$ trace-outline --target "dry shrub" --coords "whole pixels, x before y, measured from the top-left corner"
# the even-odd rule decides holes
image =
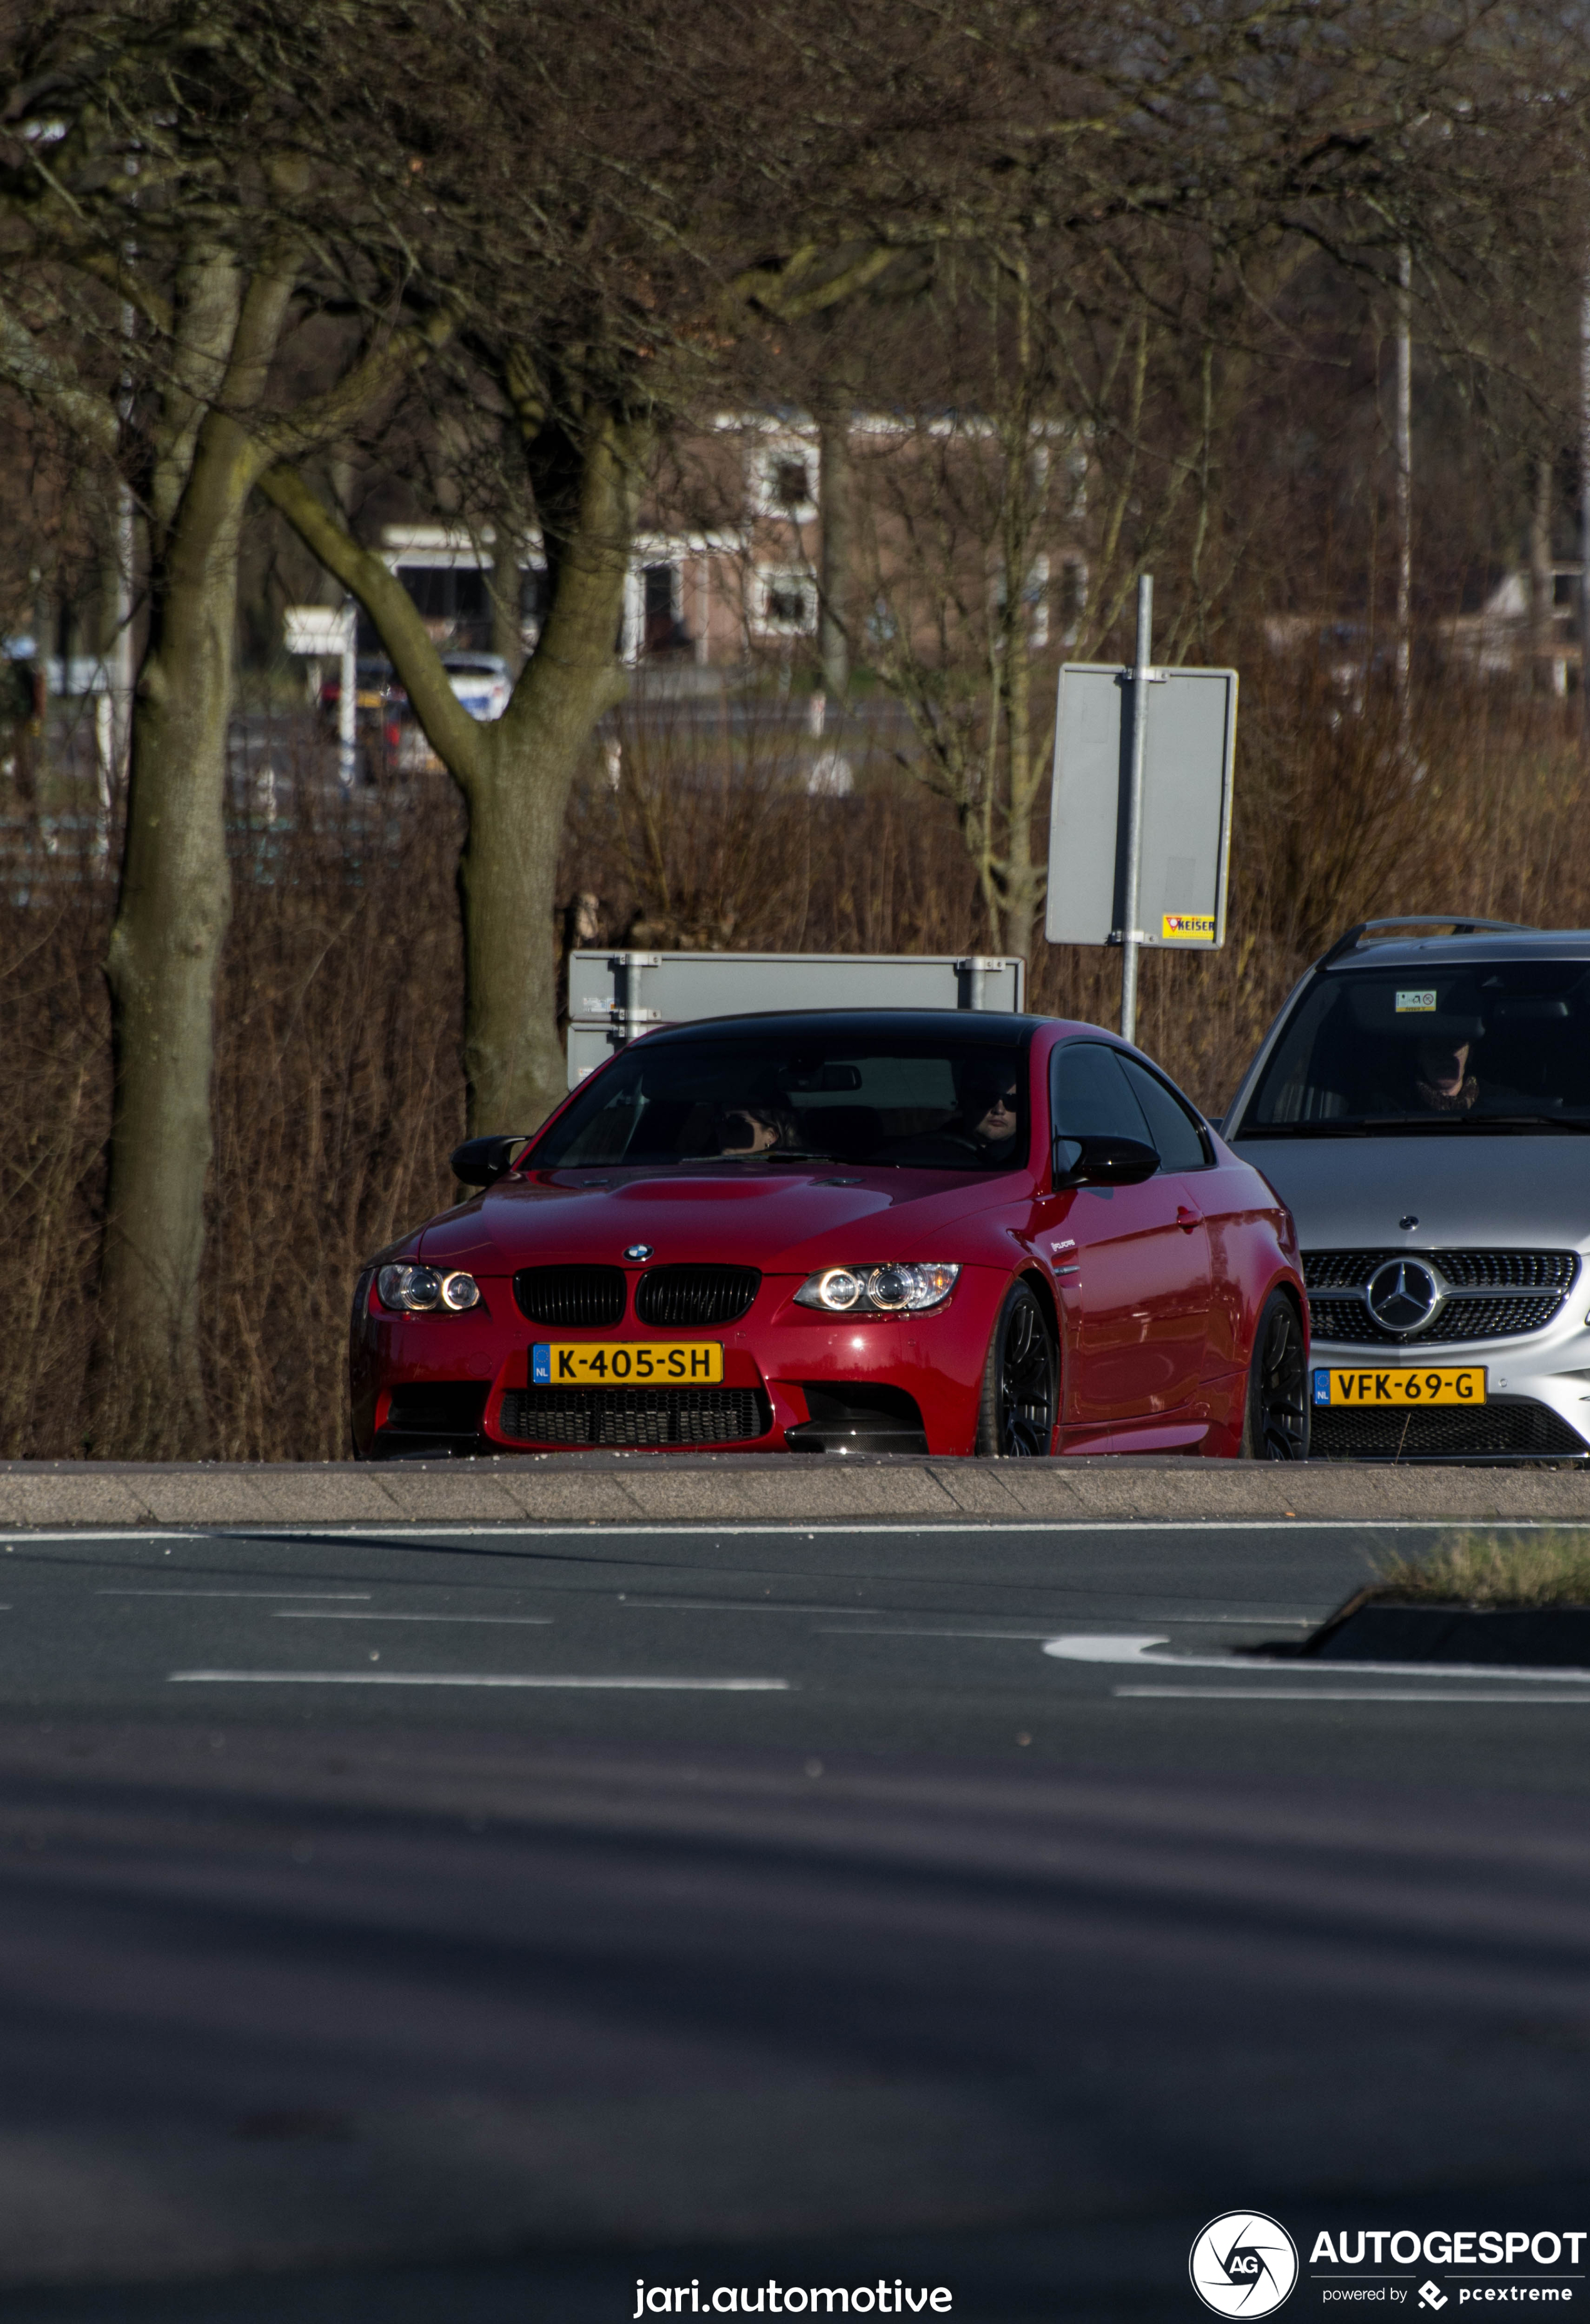
[[[446,1157],[462,1131],[458,936],[453,872],[462,819],[439,777],[406,796],[362,794],[347,807],[300,784],[298,807],[275,822],[240,819],[234,834],[236,897],[218,1019],[215,1159],[203,1301],[209,1425],[193,1453],[223,1458],[337,1458],[347,1452],[343,1354],[348,1291],[364,1257],[451,1197]],[[1146,955],[1138,1036],[1205,1106],[1218,1112],[1294,978],[1345,923],[1382,911],[1454,910],[1563,926],[1590,920],[1590,816],[1577,735],[1562,706],[1450,687],[1415,702],[1406,738],[1396,705],[1370,689],[1356,706],[1329,678],[1259,665],[1243,695],[1228,945],[1216,956]],[[596,894],[600,940],[744,949],[963,953],[987,948],[973,872],[950,807],[911,775],[910,734],[884,711],[814,742],[795,705],[724,699],[628,721],[616,788],[600,755],[570,807],[562,892]],[[0,1371],[0,1452],[12,1458],[79,1453],[108,1104],[107,1017],[101,975],[112,883],[86,832],[78,856],[51,854],[27,815],[8,822],[0,868],[0,1081],[10,1134],[0,1152],[0,1198],[13,1275],[7,1360]],[[1105,951],[1040,949],[1028,988],[1034,1009],[1110,1025],[1118,1016],[1119,960]],[[808,786],[825,750],[846,758],[855,784],[847,797]]]
[[[235,905],[217,1019],[215,1148],[201,1311],[209,1425],[196,1457],[335,1459],[347,1452],[344,1368],[348,1296],[361,1259],[450,1198],[446,1157],[462,1133],[458,931],[452,874],[462,824],[449,788],[438,781],[403,805],[359,797],[347,807],[300,786],[297,810],[234,828]],[[0,894],[0,980],[6,1030],[0,1055],[8,1122],[2,1186],[7,1241],[16,1268],[8,1356],[0,1382],[0,1452],[14,1459],[79,1454],[109,1102],[108,1014],[100,972],[112,904],[110,879],[91,852],[68,862],[36,845],[14,849]]]
[[[1494,1609],[1522,1609],[1590,1604],[1590,1535],[1545,1526],[1537,1532],[1502,1536],[1469,1530],[1443,1539],[1422,1559],[1392,1558],[1379,1565],[1379,1584],[1365,1594],[1372,1602],[1407,1602]]]

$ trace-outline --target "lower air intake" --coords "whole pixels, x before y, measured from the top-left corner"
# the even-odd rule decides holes
[[[1341,1409],[1315,1406],[1312,1413],[1310,1451],[1315,1459],[1478,1460],[1540,1457],[1586,1457],[1590,1446],[1548,1406],[1521,1399],[1469,1409],[1449,1406],[1423,1409]]]
[[[540,1388],[508,1391],[504,1395],[500,1425],[504,1434],[522,1442],[573,1447],[663,1447],[684,1444],[723,1444],[765,1436],[772,1425],[771,1407],[759,1389],[720,1387],[700,1388],[641,1388],[619,1390]]]
[[[444,1455],[482,1450],[479,1434],[488,1388],[486,1382],[449,1382],[403,1383],[392,1390],[386,1421],[375,1438],[374,1449],[378,1457],[421,1457],[430,1452]]]

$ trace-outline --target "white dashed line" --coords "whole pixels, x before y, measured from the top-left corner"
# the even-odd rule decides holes
[[[1551,1705],[1590,1705],[1590,1692],[1547,1695],[1536,1692],[1483,1692],[1475,1691],[1404,1689],[1223,1688],[1205,1685],[1197,1687],[1115,1686],[1111,1693],[1119,1698],[1236,1702],[1457,1703]]]
[[[367,1602],[372,1592],[342,1592],[169,1588],[151,1589],[125,1588],[100,1588],[94,1594],[109,1597],[266,1600],[285,1600],[349,1602]]]
[[[442,1623],[499,1626],[548,1626],[555,1619],[550,1617],[518,1617],[492,1614],[459,1614],[439,1612],[410,1612],[322,1610],[293,1607],[280,1609],[273,1618],[358,1622]]]
[[[729,1693],[789,1692],[791,1683],[782,1678],[712,1678],[554,1676],[508,1674],[407,1674],[361,1671],[337,1672],[214,1670],[200,1669],[169,1673],[168,1683],[352,1685],[499,1688],[563,1691],[709,1692]]]

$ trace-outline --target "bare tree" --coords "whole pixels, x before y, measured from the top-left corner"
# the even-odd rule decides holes
[[[231,894],[224,816],[240,540],[254,484],[285,451],[332,440],[451,328],[450,310],[414,264],[423,219],[393,157],[393,124],[372,115],[341,19],[303,8],[290,22],[223,0],[163,0],[133,18],[116,7],[29,10],[5,60],[0,208],[9,290],[0,308],[0,374],[75,437],[80,453],[130,485],[141,521],[145,634],[132,727],[125,851],[109,957],[116,1086],[96,1359],[95,1450],[156,1453],[202,1445],[205,1411],[197,1334],[217,980]]]

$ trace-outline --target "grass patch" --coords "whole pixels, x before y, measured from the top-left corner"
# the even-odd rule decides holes
[[[1551,1527],[1523,1534],[1504,1535],[1467,1530],[1442,1538],[1426,1556],[1414,1560],[1397,1557],[1378,1566],[1379,1582],[1364,1594],[1368,1602],[1425,1603],[1493,1609],[1538,1609],[1553,1606],[1590,1606],[1590,1532]]]

